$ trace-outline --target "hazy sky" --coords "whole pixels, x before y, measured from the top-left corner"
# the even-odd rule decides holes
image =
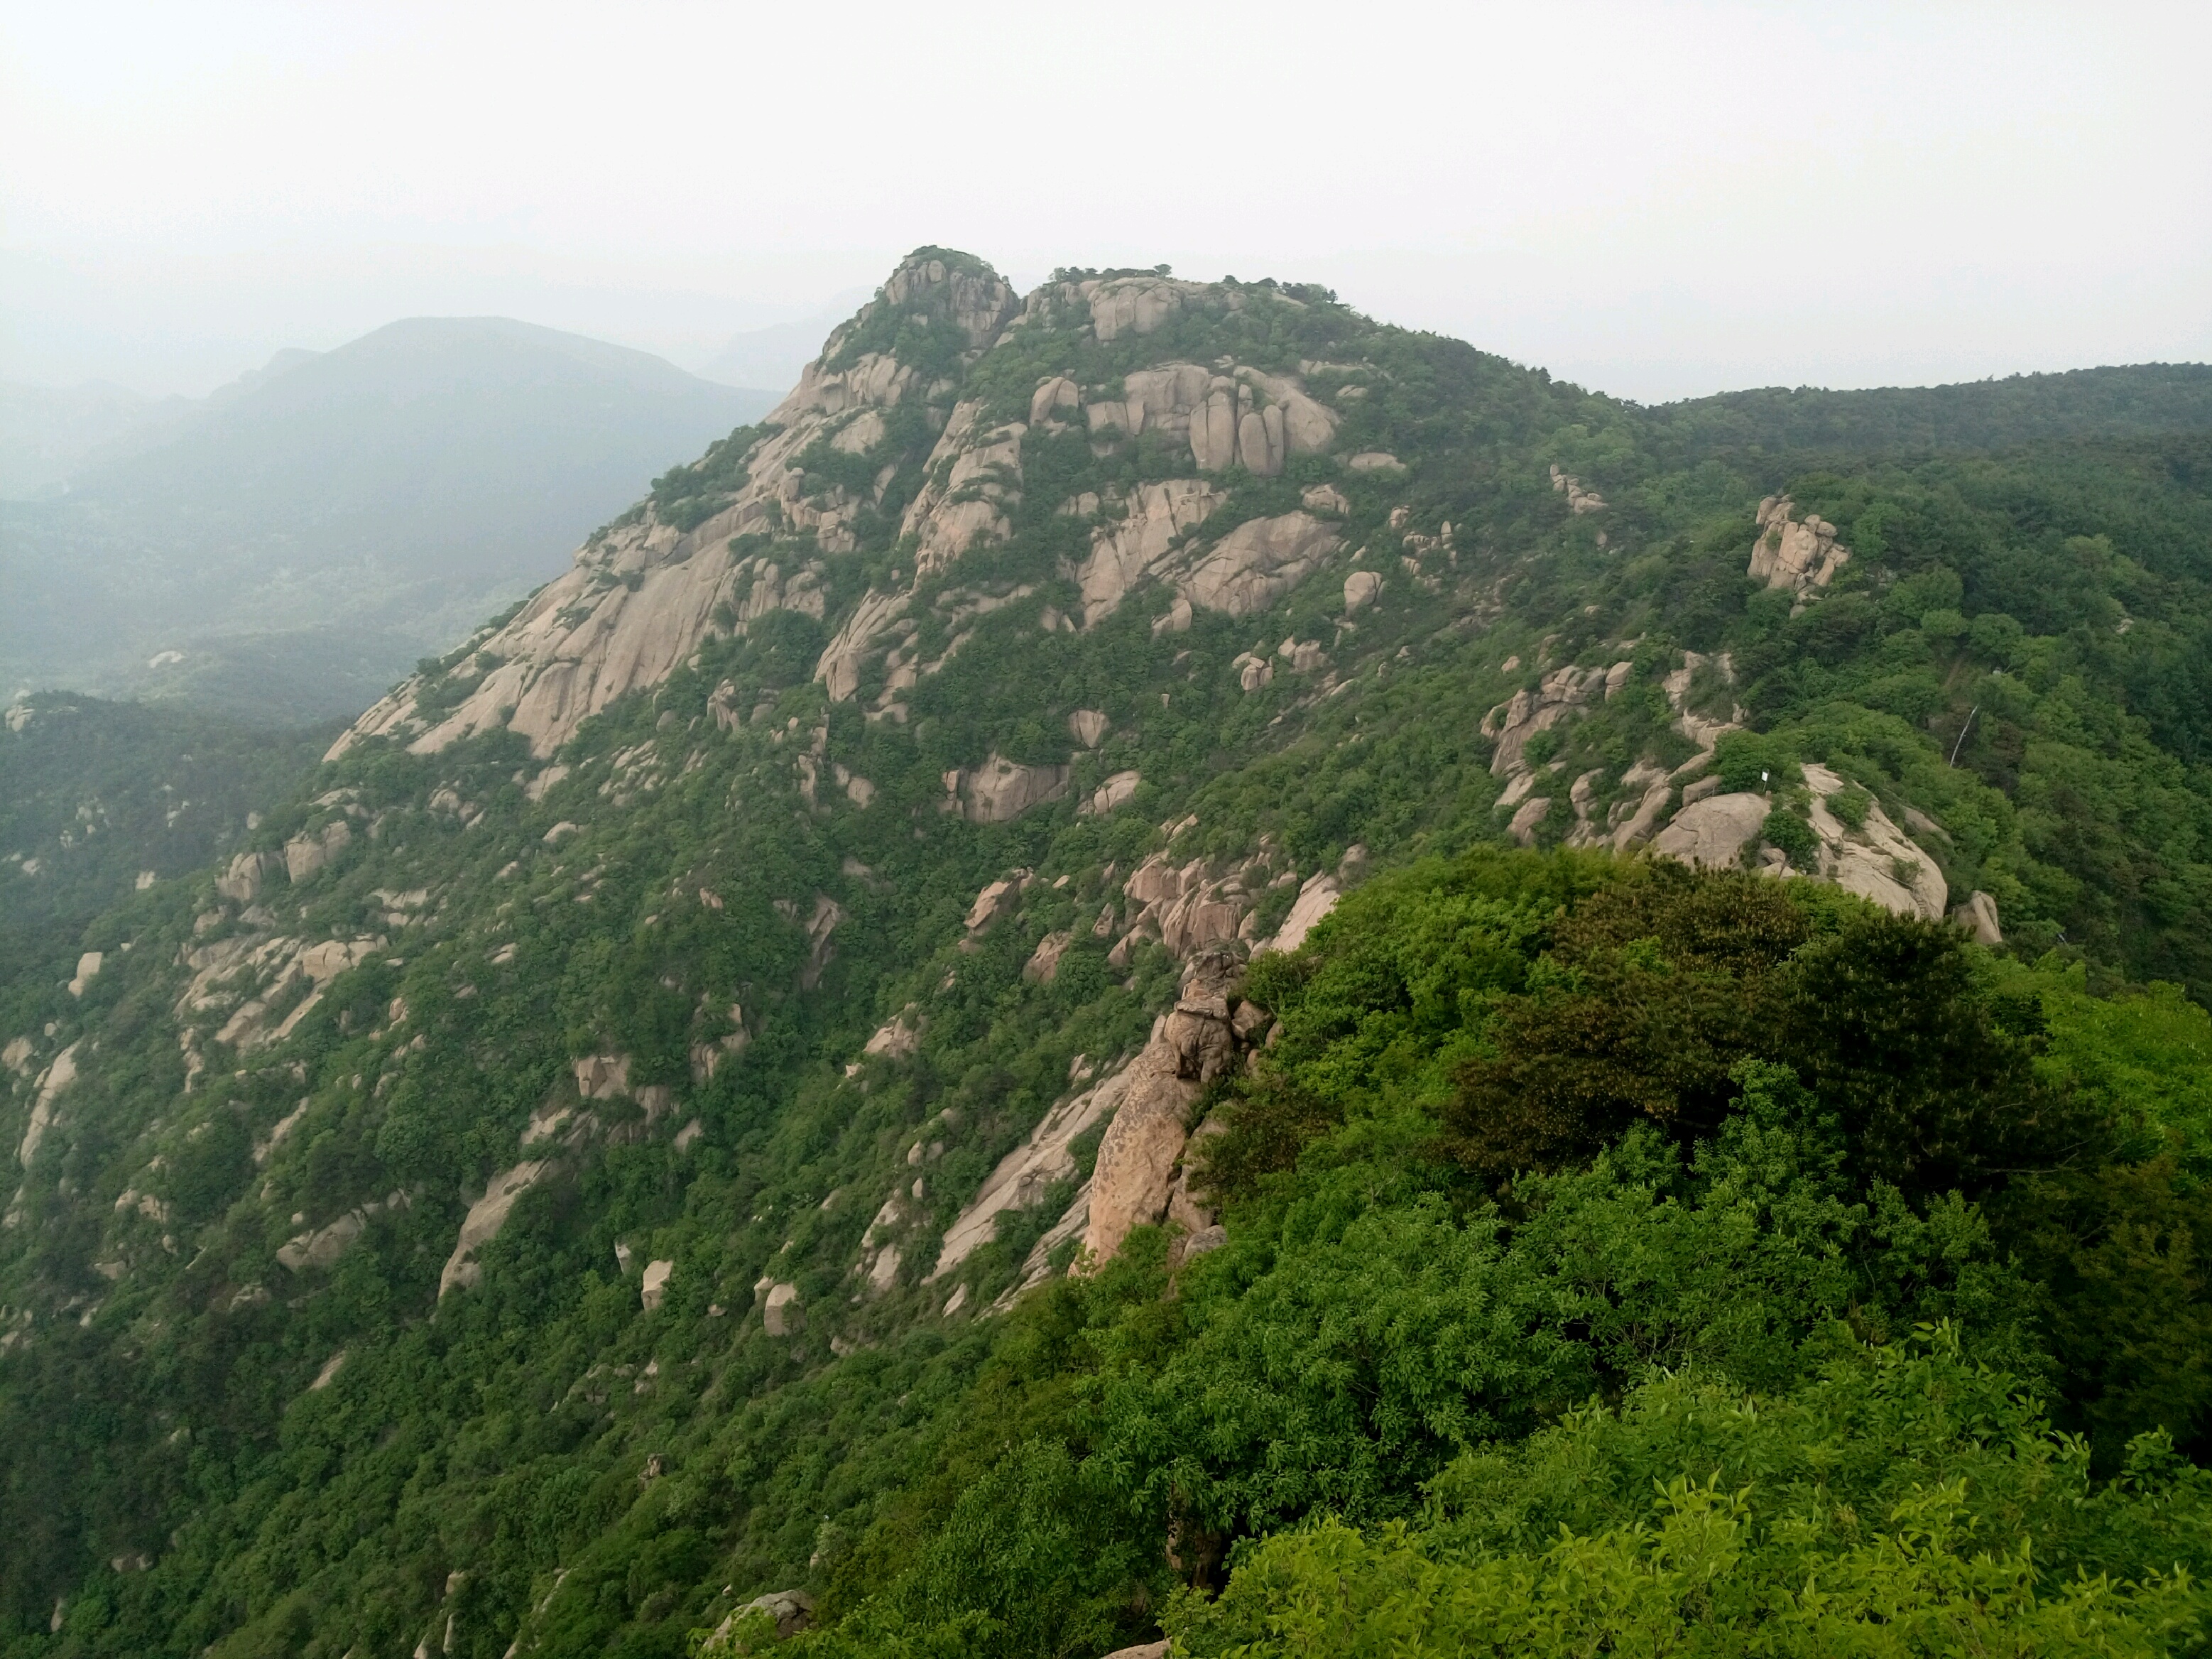
[[[0,376],[58,385],[101,376],[149,392],[201,392],[289,343],[327,348],[400,314],[495,312],[625,341],[696,365],[733,331],[811,313],[925,241],[969,248],[1026,287],[1057,264],[1173,264],[1180,274],[1322,281],[1377,318],[1444,331],[1605,391],[1654,400],[1745,385],[1921,383],[2104,362],[2212,358],[2212,7],[2203,4],[356,4],[0,0]]]

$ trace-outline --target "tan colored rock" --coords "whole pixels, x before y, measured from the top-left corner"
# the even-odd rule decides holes
[[[908,1023],[909,1007],[878,1029],[863,1047],[863,1054],[871,1056],[895,1060],[909,1056],[918,1049],[919,1032],[917,1026]]]
[[[33,1108],[18,1151],[18,1164],[27,1170],[41,1143],[55,1120],[57,1102],[64,1091],[76,1081],[78,1074],[75,1058],[79,1043],[73,1042],[58,1054],[35,1082]]]
[[[853,614],[839,629],[818,660],[813,678],[823,685],[831,702],[849,701],[857,692],[860,670],[870,651],[906,611],[907,596],[871,591],[865,594]]]
[[[319,986],[365,961],[380,947],[380,941],[370,938],[347,941],[326,941],[302,948],[297,958],[300,971]]]
[[[1240,366],[1235,372],[1237,378],[1265,395],[1268,400],[1263,416],[1269,409],[1274,412],[1268,430],[1270,444],[1274,455],[1326,453],[1334,445],[1340,418],[1335,410],[1308,396],[1296,379],[1270,375],[1252,368]]]
[[[657,1310],[665,1300],[666,1288],[674,1266],[672,1260],[655,1260],[648,1262],[643,1271],[641,1284],[641,1300],[642,1311],[649,1313]]]
[[[28,1036],[19,1036],[9,1041],[0,1051],[0,1064],[20,1076],[27,1073],[29,1059],[33,1050],[33,1044]]]
[[[623,1097],[630,1093],[629,1073],[633,1059],[629,1054],[605,1054],[575,1059],[571,1066],[579,1094],[584,1100],[603,1100]]]
[[[1602,510],[1607,504],[1595,492],[1586,490],[1578,479],[1565,472],[1554,462],[1549,468],[1551,482],[1554,490],[1567,495],[1571,514],[1578,516]]]
[[[1139,771],[1130,769],[1118,772],[1111,775],[1096,789],[1079,810],[1085,816],[1097,816],[1110,812],[1132,798],[1141,781]]]
[[[1341,516],[1350,513],[1350,502],[1334,485],[1324,483],[1307,487],[1302,493],[1302,505],[1310,512]]]
[[[1347,617],[1355,614],[1374,602],[1382,588],[1382,578],[1376,573],[1364,569],[1353,571],[1346,579],[1343,588],[1344,610]]]
[[[1059,416],[1061,410],[1074,410],[1079,404],[1079,392],[1074,381],[1064,376],[1050,377],[1041,383],[1032,397],[1028,423],[1034,427]]]
[[[975,544],[1005,540],[1012,532],[1006,512],[1020,501],[1022,474],[1020,449],[1027,428],[1018,422],[983,433],[974,427],[980,404],[961,404],[933,454],[933,478],[908,507],[902,523],[902,536],[913,535],[918,542],[916,574],[923,575],[945,568]],[[946,455],[953,457],[951,469],[941,485],[933,481],[935,459]]]
[[[1538,796],[1525,799],[1516,810],[1509,824],[1509,833],[1522,847],[1533,846],[1536,830],[1548,815],[1552,802],[1548,797]]]
[[[313,878],[338,857],[353,842],[352,830],[342,817],[324,826],[319,831],[303,832],[285,843],[284,858],[289,878],[295,886]]]
[[[1951,912],[1953,921],[1978,941],[1986,945],[1994,946],[2003,943],[1996,902],[1988,893],[1977,890]]]
[[[1199,285],[1180,283],[1164,277],[1142,276],[1112,279],[1105,282],[1088,296],[1097,339],[1103,344],[1129,335],[1147,336],[1182,310],[1186,293],[1195,290]]]
[[[1528,770],[1522,754],[1529,738],[1558,724],[1598,698],[1606,684],[1605,672],[1567,665],[1546,676],[1534,694],[1524,689],[1485,718],[1482,730],[1497,739],[1491,769],[1494,775],[1510,775]]]
[[[1355,472],[1404,471],[1405,465],[1394,455],[1385,452],[1365,452],[1352,455],[1346,464]]]
[[[1207,946],[1236,939],[1249,905],[1242,897],[1226,896],[1213,890],[1204,890],[1184,896],[1165,908],[1156,918],[1163,945],[1178,957],[1185,957]]]
[[[1683,807],[1651,843],[1653,853],[1704,868],[1735,868],[1745,848],[1756,843],[1772,803],[1767,796],[1751,793],[1715,794]]]
[[[1174,1190],[1176,1170],[1188,1137],[1188,1115],[1206,1081],[1233,1070],[1239,1050],[1226,1000],[1237,969],[1232,959],[1210,954],[1193,960],[1176,1009],[1156,1023],[1152,1038],[1127,1069],[1124,1095],[1100,1146],[1090,1187],[1081,1259],[1094,1270],[1114,1257],[1133,1228],[1164,1219]]]
[[[794,1336],[805,1328],[805,1316],[795,1283],[775,1283],[769,1288],[763,1304],[763,1328],[768,1335],[781,1338]]]
[[[1096,749],[1111,726],[1111,720],[1103,712],[1093,709],[1077,709],[1069,714],[1067,723],[1071,734],[1086,748]]]
[[[1812,514],[1802,520],[1792,520],[1793,503],[1786,496],[1766,498],[1760,506],[1756,521],[1760,532],[1753,545],[1747,574],[1769,588],[1786,588],[1801,595],[1826,586],[1851,556],[1850,550],[1836,543],[1836,527]]]
[[[1204,404],[1215,377],[1206,368],[1185,362],[1173,362],[1129,374],[1124,380],[1124,399],[1113,419],[1117,428],[1134,436],[1147,430],[1187,436],[1194,410]]]
[[[1193,410],[1189,420],[1189,441],[1195,462],[1202,471],[1212,472],[1225,470],[1237,457],[1239,415],[1235,384],[1224,378],[1217,378],[1203,403]]]
[[[1126,1069],[1054,1107],[1018,1147],[1005,1156],[946,1231],[931,1279],[941,1279],[994,1237],[999,1217],[1010,1212],[1035,1207],[1056,1184],[1072,1178],[1077,1170],[1073,1146],[1102,1119],[1118,1110],[1135,1076]]]
[[[517,1200],[547,1176],[555,1166],[551,1159],[527,1160],[489,1179],[483,1195],[472,1204],[464,1221],[456,1245],[441,1274],[439,1298],[454,1288],[471,1288],[481,1282],[482,1270],[477,1254],[496,1237]]]
[[[1295,951],[1303,945],[1313,927],[1334,910],[1342,893],[1337,878],[1328,872],[1320,872],[1304,880],[1288,915],[1272,939],[1254,947],[1254,956],[1268,951]]]
[[[1948,909],[1948,885],[1935,860],[1895,825],[1877,802],[1869,806],[1862,827],[1855,830],[1844,824],[1827,807],[1827,799],[1845,787],[1843,779],[1826,767],[1808,763],[1802,770],[1814,800],[1808,819],[1820,844],[1820,876],[1893,912],[1931,921],[1942,920]]]
[[[994,752],[981,767],[960,771],[953,791],[963,817],[974,823],[1006,823],[1033,806],[1058,799],[1066,792],[1069,773],[1067,766],[1015,763]]]
[[[1256,691],[1273,683],[1273,672],[1272,662],[1267,659],[1249,652],[1242,653],[1233,660],[1232,666],[1238,670],[1241,689],[1247,693]]]
[[[1110,614],[1131,589],[1166,568],[1173,539],[1201,524],[1225,499],[1225,495],[1200,479],[1173,479],[1138,487],[1131,495],[1125,517],[1100,526],[1092,534],[1091,551],[1077,574],[1084,601],[1084,624],[1090,627]]]
[[[1272,477],[1280,471],[1287,452],[1280,407],[1272,406],[1266,409],[1249,411],[1240,416],[1237,429],[1237,458],[1248,470],[1260,476]]]
[[[356,1207],[325,1226],[294,1237],[275,1252],[278,1263],[295,1273],[311,1268],[325,1270],[336,1264],[366,1230],[371,1217],[385,1210],[408,1207],[404,1193],[394,1192],[385,1200]]]
[[[76,965],[75,974],[66,988],[72,997],[81,998],[85,989],[101,970],[105,955],[99,951],[88,951],[81,954]]]
[[[1054,981],[1060,959],[1073,940],[1073,933],[1066,931],[1057,931],[1045,935],[1024,966],[1023,975],[1025,981],[1048,984]]]
[[[1188,1138],[1187,1117],[1200,1094],[1200,1085],[1161,1067],[1172,1062],[1140,1056],[1124,1099],[1102,1140],[1092,1180],[1082,1250],[1094,1269],[1113,1258],[1134,1227],[1158,1224],[1165,1215],[1176,1164]]]
[[[993,882],[983,888],[971,906],[963,925],[969,933],[980,933],[1000,918],[1012,913],[1018,908],[1026,872],[1019,872],[1012,876]]]
[[[1340,544],[1337,532],[1302,510],[1278,517],[1249,520],[1234,528],[1199,560],[1178,586],[1192,604],[1241,618],[1267,609],[1322,563]]]
[[[1674,790],[1670,781],[1663,776],[1647,784],[1644,792],[1627,817],[1612,830],[1611,844],[1616,851],[1623,851],[1649,841],[1656,832]],[[1712,779],[1713,787],[1717,787],[1718,779]]]
[[[236,854],[216,884],[218,896],[243,905],[249,905],[258,901],[265,884],[268,854],[246,852]]]

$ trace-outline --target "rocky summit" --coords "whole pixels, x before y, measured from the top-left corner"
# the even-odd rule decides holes
[[[975,257],[927,247],[903,260],[769,415],[659,477],[554,580],[397,686],[191,870],[155,869],[89,924],[26,933],[0,974],[0,1099],[15,1156],[0,1239],[0,1645],[9,1655],[921,1653],[1369,1651],[1603,1650],[1692,1627],[1785,1653],[1873,1650],[1876,1628],[1968,1629],[2012,1652],[2197,1627],[2205,1556],[2207,1147],[2212,1147],[2212,376],[2158,366],[1898,393],[1748,393],[1646,410],[1358,313],[1317,286],[1066,269],[1024,296]],[[93,830],[53,809],[0,878],[24,884]],[[45,732],[56,711],[21,702],[0,744]]]

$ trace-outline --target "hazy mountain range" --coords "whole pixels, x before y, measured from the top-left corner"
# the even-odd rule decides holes
[[[6,388],[0,410],[12,456],[6,488],[43,491],[44,499],[0,502],[0,678],[9,689],[58,686],[125,695],[179,695],[258,718],[304,719],[358,709],[422,653],[442,649],[482,617],[556,574],[581,537],[635,499],[638,483],[768,408],[774,395],[712,383],[645,353],[505,319],[403,319],[325,354],[289,351],[204,401],[143,399],[118,388]]]

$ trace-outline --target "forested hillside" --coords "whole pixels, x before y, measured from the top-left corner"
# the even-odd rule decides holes
[[[1067,270],[1024,297],[969,255],[921,249],[831,339],[782,406],[661,477],[554,583],[398,686],[216,861],[135,891],[0,986],[15,1189],[0,1236],[0,1611],[8,1655],[674,1655],[705,1651],[1092,1656],[1170,1637],[1181,1652],[2182,1652],[2203,1644],[2212,1549],[2212,432],[2202,369],[2139,368],[1911,393],[1764,394],[1642,410],[1447,340],[1376,325],[1315,288]]]

